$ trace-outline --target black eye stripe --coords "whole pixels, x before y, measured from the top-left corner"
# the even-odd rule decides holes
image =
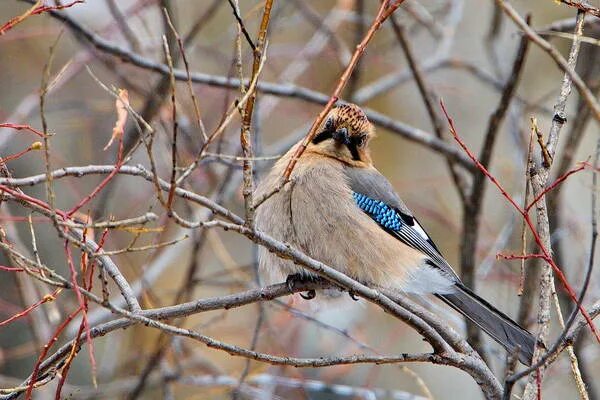
[[[325,140],[333,138],[332,137],[332,133],[329,131],[326,130],[321,132],[314,137],[312,141],[313,144],[317,144]]]
[[[362,160],[361,159],[357,148],[363,145],[366,138],[365,135],[353,136],[348,137],[348,142],[345,144],[351,154],[353,160],[358,161]],[[320,132],[313,138],[312,143],[317,144],[329,139],[333,139],[333,121],[327,120],[323,131]],[[345,129],[347,132],[347,128],[344,127],[340,129]]]

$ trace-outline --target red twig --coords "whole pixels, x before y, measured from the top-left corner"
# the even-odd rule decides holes
[[[31,151],[38,150],[41,148],[42,144],[39,142],[34,142],[27,148],[26,149],[19,152],[2,158],[2,161],[6,163],[6,162],[14,160],[19,158],[25,154]]]
[[[569,296],[577,306],[586,320],[586,321],[597,340],[600,344],[600,336],[596,329],[594,324],[588,313],[578,301],[575,293],[572,287],[568,282],[562,270],[558,267],[543,243],[529,216],[528,211],[519,206],[513,198],[508,193],[494,176],[481,164],[477,158],[469,149],[464,142],[459,136],[455,128],[453,120],[449,115],[442,100],[440,100],[440,104],[443,111],[448,122],[451,134],[460,146],[467,154],[475,164],[478,169],[495,185],[502,194],[522,216],[529,228],[533,236],[536,243],[542,252],[544,260],[550,265],[564,287]]]
[[[46,356],[48,352],[56,341],[57,341],[59,336],[66,327],[75,317],[81,310],[81,307],[79,307],[64,320],[57,328],[54,333],[52,337],[43,348],[41,353],[37,360],[32,373],[30,381],[27,388],[25,399],[27,400],[31,400],[32,395],[32,391],[38,376],[41,363]]]
[[[88,309],[87,299],[82,295],[77,282],[77,272],[75,269],[72,257],[71,249],[67,240],[65,242],[65,249],[67,257],[67,260],[71,275],[71,282],[75,291],[77,299],[82,310],[82,323],[85,330],[88,347],[90,362],[92,368],[92,372],[95,377],[96,365],[95,358],[93,352],[94,348],[87,316],[87,307]],[[85,275],[82,279],[84,287],[85,287]]]
[[[549,185],[534,199],[529,203],[525,209],[527,212],[542,198],[550,191],[559,185],[572,175],[587,168],[592,166],[586,162],[582,162],[579,166],[567,172],[556,179],[553,183]]]
[[[74,5],[81,3],[84,3],[84,0],[76,0],[68,4],[52,6],[35,5],[24,13],[18,16],[11,19],[0,27],[0,35],[4,34],[9,30],[29,17],[33,15],[37,15],[52,10],[60,10],[71,7]]]
[[[43,298],[33,304],[22,311],[1,322],[0,321],[0,326],[3,326],[29,314],[29,313],[42,304],[54,300],[61,290],[61,288],[58,288],[50,294],[45,295]],[[22,271],[24,270],[19,268],[15,268],[11,270],[18,270]],[[3,269],[8,267],[0,267]]]
[[[18,130],[26,130],[35,134],[42,138],[44,137],[44,133],[34,128],[29,125],[22,124],[4,123],[0,123],[0,128],[6,128]]]
[[[79,347],[80,337],[82,333],[84,328],[83,319],[79,327],[73,346],[69,355],[61,371],[60,377],[55,394],[55,400],[60,400],[60,396],[69,371],[73,361],[76,349]]]
[[[104,149],[105,150],[110,147],[116,138],[119,142],[117,154],[117,161],[114,169],[89,195],[84,198],[66,214],[70,217],[93,198],[118,174],[123,163],[124,143],[123,139],[125,126],[127,120],[129,101],[129,96],[127,90],[120,89],[115,104],[117,116],[117,119],[113,128],[111,137]]]
[[[123,151],[124,147],[123,140],[123,136],[119,135],[119,145],[118,150],[117,161],[114,170],[108,175],[102,181],[91,193],[84,198],[75,206],[65,214],[69,218],[82,207],[95,197],[113,178],[117,175],[121,168],[123,163]]]
[[[0,265],[0,270],[11,272],[23,272],[24,270],[23,268],[13,267],[9,267]]]
[[[52,210],[48,204],[43,201],[33,197],[27,195],[21,192],[10,187],[4,185],[0,185],[0,192],[6,192],[18,199],[38,206],[47,210],[52,211],[58,215],[65,220],[71,219],[64,211],[57,209]]]
[[[67,378],[68,374],[76,353],[76,349],[78,348],[81,335],[85,329],[92,370],[92,375],[95,387],[96,385],[96,366],[95,359],[93,355],[93,346],[90,335],[89,327],[87,319],[88,300],[85,296],[83,305],[84,315],[80,324],[73,347],[61,371],[60,377],[55,394],[55,400],[60,400],[62,389]],[[82,285],[88,292],[92,290],[94,268],[95,262],[87,266],[88,258],[86,253],[82,253],[81,258],[82,270],[83,274],[82,279]],[[99,243],[96,253],[100,252],[105,241],[108,229],[105,229]],[[82,240],[85,242],[87,237],[87,229],[84,229]],[[86,280],[86,271],[87,273],[87,283]],[[89,223],[89,217],[87,223]]]
[[[65,251],[67,256],[67,260],[71,275],[71,283],[76,294],[79,305],[78,309],[73,313],[58,327],[50,341],[44,347],[42,353],[38,359],[29,385],[27,390],[26,399],[30,399],[32,390],[35,383],[41,362],[62,331],[71,320],[81,311],[83,311],[83,318],[82,323],[86,333],[86,339],[88,346],[90,357],[93,372],[96,368],[96,364],[93,352],[93,344],[90,332],[90,329],[87,317],[87,301],[80,292],[77,280],[77,272],[74,266],[70,247],[68,241],[65,241]],[[66,221],[71,219],[71,215],[61,210],[57,209],[52,210],[50,206],[43,201],[27,195],[19,191],[4,185],[0,185],[0,192],[6,192],[18,199],[22,201],[31,203],[47,210],[53,211],[57,215]],[[102,187],[99,186],[90,196],[86,197],[80,206],[84,204],[86,199],[91,199]],[[122,140],[120,140],[120,149],[119,154],[122,154]],[[84,275],[82,285],[86,287],[85,277]],[[90,285],[87,287],[91,287],[91,278],[88,278]],[[107,184],[106,178],[102,183]]]
[[[82,324],[86,334],[86,340],[88,345],[90,360],[92,367],[92,371],[96,371],[96,364],[93,352],[93,344],[90,332],[90,328],[87,318],[87,299],[81,294],[77,280],[77,272],[74,266],[70,247],[68,241],[65,241],[65,251],[67,256],[67,260],[71,275],[71,283],[76,294],[79,305],[78,312],[82,310],[83,314]],[[50,210],[50,206],[46,203],[38,199],[26,195],[18,191],[6,186],[0,185],[0,191],[5,191],[21,200],[35,204],[45,209]],[[58,216],[65,220],[70,219],[71,215],[59,210],[54,210]],[[80,203],[80,207],[84,205],[86,199],[91,199],[103,186],[101,183],[91,195],[87,197]],[[86,276],[82,277],[82,285],[86,288]],[[122,141],[120,138],[119,155],[122,155]],[[91,288],[91,277],[88,278],[89,283],[88,288]],[[122,158],[119,156],[119,160],[118,167]],[[107,184],[107,178],[102,183]],[[27,390],[30,393],[32,386]],[[85,240],[85,232],[84,234],[84,242]],[[94,273],[93,270],[89,272]],[[98,248],[99,252],[101,247]]]

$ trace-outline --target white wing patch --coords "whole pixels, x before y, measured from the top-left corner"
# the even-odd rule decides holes
[[[413,217],[413,220],[414,224],[412,227],[420,236],[426,240],[431,241],[431,239],[428,235],[423,228],[416,219],[416,218]]]

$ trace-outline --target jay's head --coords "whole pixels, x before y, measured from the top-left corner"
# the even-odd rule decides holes
[[[344,104],[336,107],[331,110],[323,122],[312,141],[312,145],[320,152],[353,164],[357,162],[363,162],[370,163],[370,158],[368,150],[368,144],[370,139],[374,137],[374,128],[367,118],[364,112],[357,106],[353,104]]]

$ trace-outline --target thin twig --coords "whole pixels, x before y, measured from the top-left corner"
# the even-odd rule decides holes
[[[442,121],[434,106],[440,97],[427,83],[419,66],[404,32],[404,28],[397,22],[395,15],[391,15],[389,19],[395,34],[405,54],[416,83],[430,119],[434,132],[439,139],[444,140],[444,130]],[[464,202],[470,189],[468,180],[468,177],[464,175],[464,171],[458,168],[457,162],[450,159],[446,159],[449,171],[452,177],[457,191],[463,202]]]
[[[244,199],[245,217],[245,222],[247,226],[252,227],[254,223],[253,194],[254,190],[253,165],[252,157],[254,157],[253,148],[253,143],[251,135],[251,128],[256,94],[256,90],[249,91],[250,97],[244,106],[244,110],[242,114],[242,120],[240,138],[242,153],[245,158],[243,162],[243,186],[242,191]],[[264,5],[263,14],[259,28],[256,47],[253,47],[253,57],[252,76],[251,80],[256,82],[260,73],[262,60],[264,58],[267,48],[266,38],[274,0],[266,0]],[[240,18],[240,28],[245,32]]]
[[[463,204],[462,231],[460,251],[461,277],[464,283],[471,289],[475,289],[475,273],[477,246],[480,229],[480,222],[483,206],[483,200],[488,181],[484,173],[474,173],[472,183],[471,190]],[[479,154],[478,161],[485,169],[489,168],[496,140],[500,132],[500,128],[516,91],[522,75],[529,45],[529,39],[522,36],[515,56],[510,74],[506,81],[499,101],[494,111],[489,118],[487,127]],[[467,318],[467,333],[469,340],[480,354],[485,355],[481,330]]]
[[[548,42],[539,35],[536,31],[529,27],[512,6],[504,0],[496,0],[497,3],[524,33],[534,43],[547,53],[565,73],[566,77],[573,83],[588,106],[592,111],[595,119],[600,123],[600,105],[593,94],[579,75],[564,57]],[[562,114],[555,113],[555,118],[565,121],[564,109]],[[554,149],[548,149],[553,153]],[[584,25],[581,25],[580,31]]]
[[[257,47],[260,47],[260,43],[258,43],[258,46],[254,44],[251,38],[239,13],[238,7],[233,3],[233,0],[228,0],[229,3],[232,9],[233,14],[248,44],[252,48],[253,53],[257,53]]]
[[[334,106],[346,85],[350,76],[375,33],[389,16],[401,5],[404,0],[395,0],[394,4],[389,4],[391,0],[383,0],[381,5],[373,22],[362,41],[358,44],[354,53],[348,65],[343,72],[338,81],[338,83],[325,106],[318,115],[305,138],[297,148],[284,172],[283,177],[285,180],[289,180],[293,169],[298,160],[310,142],[317,133],[317,130],[325,118],[327,114]]]
[[[575,1],[571,0],[559,0],[561,4],[562,3],[568,6],[574,7],[580,11],[594,16],[598,18],[600,18],[600,8],[594,7],[590,5],[586,2]]]
[[[567,99],[571,91],[571,84],[575,82],[574,76],[568,71],[574,71],[580,46],[579,38],[582,34],[585,12],[578,11],[574,37],[568,59],[564,68],[565,72],[562,83],[560,93],[556,101],[554,108],[555,113],[544,150],[542,150],[543,158],[549,165],[535,166],[532,172],[532,182],[533,194],[536,206],[538,231],[543,244],[547,250],[551,251],[550,229],[546,201],[536,201],[545,191],[545,187],[548,180],[549,172],[561,129],[566,121],[564,115]],[[537,362],[546,349],[544,344],[549,331],[551,298],[558,304],[551,264],[546,263],[543,267],[540,279],[539,307],[537,316],[539,328],[533,362]],[[538,383],[532,374],[528,380],[523,396],[525,400],[531,400],[539,393]],[[536,372],[537,379],[541,380],[544,370],[542,365]],[[560,322],[563,324],[560,308],[557,308]],[[570,355],[573,354],[572,346],[568,346]],[[510,8],[503,7],[511,16]],[[585,95],[580,89],[580,95]],[[581,376],[577,372],[575,376]],[[588,92],[588,88],[583,84]]]
[[[107,5],[111,14],[115,20],[117,25],[123,36],[130,46],[133,51],[139,52],[141,46],[137,37],[134,32],[129,26],[124,15],[118,5],[116,0],[106,0]]]
[[[364,111],[371,122],[380,127],[401,135],[409,140],[419,143],[452,159],[468,170],[474,170],[472,162],[459,150],[452,146],[445,143],[430,133],[392,119],[378,112],[365,108]],[[72,30],[101,51],[119,58],[122,62],[127,62],[142,68],[154,71],[168,77],[170,73],[167,65],[141,56],[117,45],[97,35],[66,15],[53,12],[49,12],[50,16],[63,22]],[[322,93],[299,86],[288,84],[279,84],[262,81],[257,84],[257,90],[263,93],[276,96],[282,96],[299,99],[317,104],[326,105],[331,98]],[[226,88],[238,88],[240,84],[239,79],[223,76],[213,75],[195,72],[190,74],[191,82]],[[172,72],[176,80],[187,81],[188,77],[185,70],[176,69]],[[32,0],[20,0],[28,3]],[[128,131],[125,136],[130,138]],[[140,113],[145,117],[145,112]],[[246,80],[243,84],[249,84]],[[154,88],[152,92],[158,92]]]

